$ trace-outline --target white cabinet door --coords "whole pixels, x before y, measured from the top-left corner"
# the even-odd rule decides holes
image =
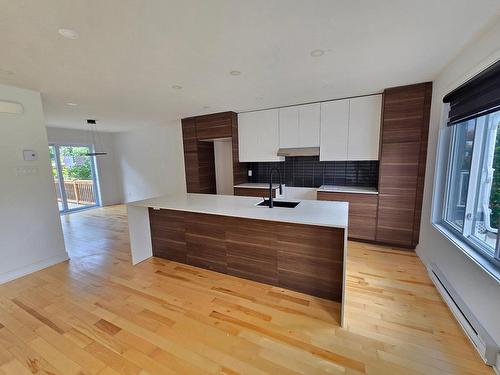
[[[292,107],[279,108],[279,142],[280,148],[294,148],[299,147],[299,111],[297,105]]]
[[[379,156],[379,143],[381,115],[382,95],[373,95],[364,97],[350,99],[348,149],[348,160],[378,160]]]
[[[314,104],[310,104],[298,106],[299,130],[298,138],[299,140],[299,147],[320,147],[320,117],[321,119],[320,110],[321,106],[319,102]]]
[[[258,134],[256,130],[257,129],[253,129],[252,113],[239,113],[238,116],[238,137],[239,159],[240,162],[244,162],[248,160],[251,155],[252,146],[258,142]]]
[[[324,161],[347,160],[349,115],[349,99],[344,100],[338,100],[321,103],[321,116],[320,139],[320,161]]]
[[[279,134],[278,109],[272,109],[270,110],[258,111],[239,114],[238,119],[239,161],[241,162],[278,161],[283,161],[285,157],[278,157],[277,152],[279,148]]]

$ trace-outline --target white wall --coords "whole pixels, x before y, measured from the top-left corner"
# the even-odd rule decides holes
[[[216,190],[217,194],[229,195],[233,195],[234,190],[233,175],[232,147],[232,143],[231,139],[222,139],[220,140],[214,140],[214,151],[216,182]]]
[[[32,91],[0,85],[0,100],[14,101],[22,103],[25,112],[19,115],[0,113],[0,258],[0,283],[26,274],[67,259],[50,165],[45,126],[40,94]],[[32,149],[38,151],[38,160],[26,162],[23,158],[23,149]],[[33,173],[25,175],[19,173],[19,168],[33,167]]]
[[[175,122],[162,127],[119,133],[116,138],[116,150],[119,157],[118,162],[123,183],[123,195],[125,202],[138,200],[166,194],[186,191],[182,135],[180,122]]]
[[[500,288],[498,282],[491,278],[475,264],[431,226],[431,205],[437,142],[439,127],[445,125],[440,123],[443,103],[442,99],[444,95],[464,81],[473,74],[478,72],[489,63],[500,58],[500,21],[480,38],[472,43],[446,67],[434,81],[431,115],[425,186],[420,238],[420,243],[417,248],[417,252],[424,262],[434,262],[441,269],[465,302],[497,343],[500,344]]]
[[[109,154],[102,156],[96,156],[96,164],[98,172],[99,188],[101,196],[101,202],[103,206],[118,204],[123,202],[122,182],[118,164],[118,159],[120,156],[116,154],[115,143],[117,133],[98,132],[99,145]],[[62,143],[85,144],[89,144],[89,136],[87,131],[83,130],[70,129],[51,127],[47,127],[47,134],[49,143]]]

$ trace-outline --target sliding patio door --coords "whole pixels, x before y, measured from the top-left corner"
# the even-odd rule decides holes
[[[97,176],[95,168],[95,160],[93,156],[86,156],[93,151],[91,146],[56,144],[51,144],[49,147],[55,187],[60,212],[69,212],[101,205],[97,187]]]

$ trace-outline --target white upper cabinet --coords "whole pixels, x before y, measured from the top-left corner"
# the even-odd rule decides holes
[[[321,119],[320,110],[320,103],[311,104],[303,105],[299,106],[299,147],[320,147],[320,117]]]
[[[373,95],[350,99],[349,131],[348,140],[348,160],[378,160],[379,156],[379,143],[381,115],[382,95]]]
[[[348,156],[349,110],[349,99],[344,100],[338,100],[321,103],[320,150],[320,161],[347,160]]]
[[[378,160],[379,156],[379,144],[381,113],[382,95],[372,95],[363,97],[333,101],[321,103],[321,127],[320,150],[320,161],[367,160]]]
[[[299,113],[297,105],[292,107],[279,108],[279,144],[280,148],[294,148],[299,147]]]
[[[311,104],[287,107],[279,109],[279,124],[280,148],[318,147],[320,138],[320,103]]]
[[[245,162],[274,161],[283,161],[284,157],[277,156],[279,145],[279,109],[250,112],[238,114],[238,131],[239,153],[239,162]]]
[[[372,160],[378,160],[381,115],[382,95],[371,95],[362,97],[287,107],[275,109],[243,113],[238,115],[239,162],[283,161],[284,157],[277,156],[278,148],[287,148],[320,147],[320,161]]]

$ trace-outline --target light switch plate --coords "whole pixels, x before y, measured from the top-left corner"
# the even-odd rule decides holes
[[[252,170],[248,170],[248,176],[251,177],[252,177]]]
[[[16,175],[21,177],[22,176],[28,176],[37,175],[38,173],[38,167],[34,166],[20,166],[16,167]]]
[[[34,150],[23,150],[23,157],[24,161],[34,161],[38,159],[38,155],[36,151]]]

